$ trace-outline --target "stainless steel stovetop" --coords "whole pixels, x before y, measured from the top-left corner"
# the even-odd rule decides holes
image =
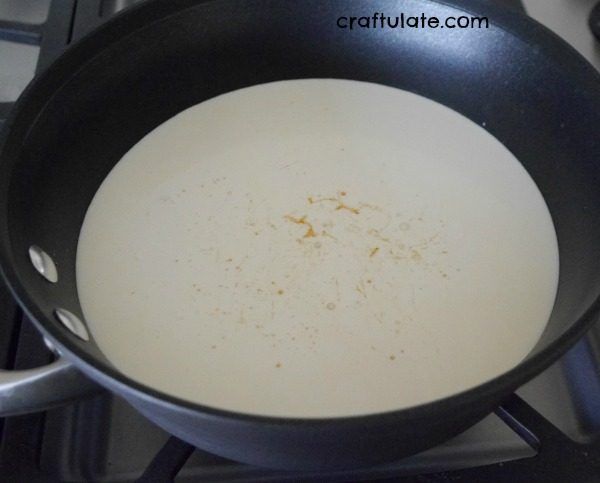
[[[555,365],[518,391],[518,396],[483,421],[459,436],[438,447],[395,464],[373,469],[332,474],[289,474],[245,466],[197,450],[188,458],[191,450],[152,424],[122,401],[106,394],[42,414],[5,419],[0,424],[0,480],[10,481],[133,481],[145,472],[147,481],[164,481],[158,477],[177,473],[176,482],[219,481],[365,481],[413,475],[414,481],[507,481],[597,481],[594,471],[600,471],[600,447],[589,444],[600,438],[600,325]],[[13,102],[36,71],[45,67],[69,44],[119,10],[135,2],[131,0],[0,0],[0,37],[12,41],[0,40],[0,123]],[[600,43],[593,38],[587,25],[587,16],[597,0],[524,0],[527,12],[563,36],[600,69]],[[0,292],[0,368],[25,368],[45,363],[51,357],[37,333],[2,288]],[[503,3],[512,8],[520,8],[519,0],[478,0]],[[491,464],[490,468],[453,471],[460,469],[477,468]],[[565,465],[556,465],[558,459],[565,459]],[[540,418],[524,401],[545,418]],[[573,468],[580,468],[576,477]]]

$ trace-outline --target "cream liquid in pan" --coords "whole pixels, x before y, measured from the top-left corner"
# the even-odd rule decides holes
[[[136,380],[173,395],[205,405],[252,414],[301,417],[345,416],[399,409],[431,401],[476,386],[514,367],[530,352],[544,330],[554,302],[558,277],[558,248],[551,217],[537,186],[510,152],[482,128],[448,108],[411,93],[374,84],[337,80],[299,80],[266,84],[232,92],[190,108],[156,128],[129,151],[105,179],[90,206],[80,236],[77,257],[77,285],[86,320],[99,347],[118,369]]]

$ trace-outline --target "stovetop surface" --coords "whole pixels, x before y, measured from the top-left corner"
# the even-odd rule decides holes
[[[158,481],[158,474],[147,469],[154,458],[155,466],[179,456],[185,464],[175,477],[177,482],[219,481],[369,481],[403,477],[417,481],[600,481],[600,448],[594,442],[600,438],[600,324],[582,341],[555,365],[524,387],[498,411],[464,433],[440,446],[397,463],[374,469],[330,474],[291,474],[246,466],[197,450],[186,460],[188,450],[121,400],[107,393],[41,414],[9,418],[0,423],[0,481],[133,481],[146,471],[149,481]],[[0,119],[7,113],[11,103],[37,70],[43,69],[69,44],[125,6],[136,2],[128,0],[40,0],[31,3],[19,0],[0,0],[0,38],[10,38],[11,42],[0,40]],[[0,368],[26,368],[47,363],[52,358],[37,332],[16,307],[3,286],[0,290]],[[524,0],[528,11],[564,35],[600,68],[600,48],[589,40],[584,13],[590,10],[596,0],[574,0],[570,9],[563,9],[570,0]],[[506,4],[509,8],[523,9],[519,0],[479,0]],[[6,20],[34,23],[19,26],[20,30]]]

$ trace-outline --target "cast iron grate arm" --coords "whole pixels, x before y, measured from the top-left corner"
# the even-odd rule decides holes
[[[549,482],[558,483],[575,482],[582,483],[600,481],[600,444],[584,445],[574,442],[517,395],[513,394],[494,413],[538,454],[533,457],[477,468],[403,478],[393,478],[399,482],[483,481],[538,482]],[[140,483],[172,482],[194,451],[194,447],[172,436],[157,454],[138,481]],[[313,475],[299,473],[295,474],[285,473],[285,478],[293,477],[300,481]],[[334,472],[321,477],[337,481],[347,481]]]

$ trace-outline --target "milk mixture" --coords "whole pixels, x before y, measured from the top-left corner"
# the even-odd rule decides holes
[[[548,321],[558,285],[558,248],[551,217],[537,186],[510,152],[482,128],[448,108],[411,93],[374,84],[337,80],[298,80],[261,85],[229,93],[190,108],[159,126],[131,149],[109,174],[90,205],[80,236],[77,257],[77,283],[85,319],[99,347],[120,372],[154,388],[197,403],[252,414],[303,417],[345,416],[399,409],[431,401],[478,385],[516,366],[534,346]]]

